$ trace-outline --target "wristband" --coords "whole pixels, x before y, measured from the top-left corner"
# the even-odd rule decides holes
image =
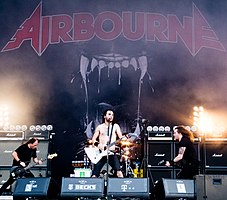
[[[171,164],[169,165],[174,166],[174,161],[172,160],[168,162]]]

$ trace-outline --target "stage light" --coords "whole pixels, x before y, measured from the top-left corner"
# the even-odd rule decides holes
[[[147,126],[147,131],[150,132],[152,131],[152,126]]]
[[[35,131],[35,125],[31,125],[29,129],[31,131]]]
[[[42,131],[46,131],[47,130],[47,126],[46,125],[42,125],[41,128]]]
[[[153,129],[153,131],[158,131],[158,126],[154,126]]]
[[[36,131],[40,131],[41,130],[41,126],[40,125],[36,125],[35,129]]]
[[[53,130],[53,126],[51,125],[47,125],[47,130],[49,131]]]
[[[26,131],[27,130],[27,126],[26,125],[22,125],[21,128],[22,131]]]
[[[197,126],[192,126],[191,129],[192,132],[196,132],[197,130]]]
[[[164,129],[165,131],[164,126],[159,126],[158,130],[160,131],[164,131]]]
[[[170,126],[165,126],[165,131],[168,131],[166,132],[170,131],[171,131],[171,130]]]
[[[20,131],[22,129],[21,126],[22,125],[16,125],[15,128],[16,131]]]

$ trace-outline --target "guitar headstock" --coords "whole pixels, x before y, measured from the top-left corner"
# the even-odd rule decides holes
[[[55,154],[49,154],[47,158],[49,159],[53,159],[53,158],[58,156],[57,153],[53,153]]]

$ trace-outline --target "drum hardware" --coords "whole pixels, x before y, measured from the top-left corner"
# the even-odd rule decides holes
[[[134,173],[132,168],[130,164],[130,161],[129,156],[125,155],[122,155],[122,158],[124,162],[123,161],[124,165],[124,168],[123,168],[125,172],[125,177],[132,177],[130,178],[134,177]]]

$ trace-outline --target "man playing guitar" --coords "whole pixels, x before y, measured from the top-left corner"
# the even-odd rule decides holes
[[[42,160],[38,160],[36,152],[37,148],[39,142],[37,138],[32,138],[29,140],[24,144],[23,144],[16,149],[12,154],[13,158],[13,165],[12,169],[15,168],[21,167],[22,169],[28,166],[31,160],[32,157],[33,159],[33,161],[37,164],[42,164]],[[14,183],[16,180],[16,179],[12,174],[14,173],[11,173],[11,174],[8,180],[4,183],[0,189],[0,196],[5,191],[7,187]],[[30,170],[26,170],[25,172],[21,174],[21,176],[26,177],[34,177],[34,176]]]
[[[92,140],[92,144],[93,146],[97,146],[100,150],[101,151],[105,150],[107,148],[108,152],[114,152],[115,150],[115,144],[110,146],[107,145],[114,143],[117,139],[118,136],[118,138],[122,138],[122,133],[118,124],[114,123],[113,122],[114,118],[114,114],[113,110],[109,109],[108,109],[104,112],[103,117],[103,123],[99,125],[98,125],[93,136]],[[117,156],[113,153],[111,153],[111,154],[107,156],[107,155],[103,156],[98,162],[98,163],[94,165],[94,168],[92,173],[92,177],[99,177],[100,173],[101,170],[105,163],[107,163],[107,157],[109,158],[108,161],[109,164],[112,168],[117,173],[117,177],[123,177],[123,174],[121,170],[120,163]]]

